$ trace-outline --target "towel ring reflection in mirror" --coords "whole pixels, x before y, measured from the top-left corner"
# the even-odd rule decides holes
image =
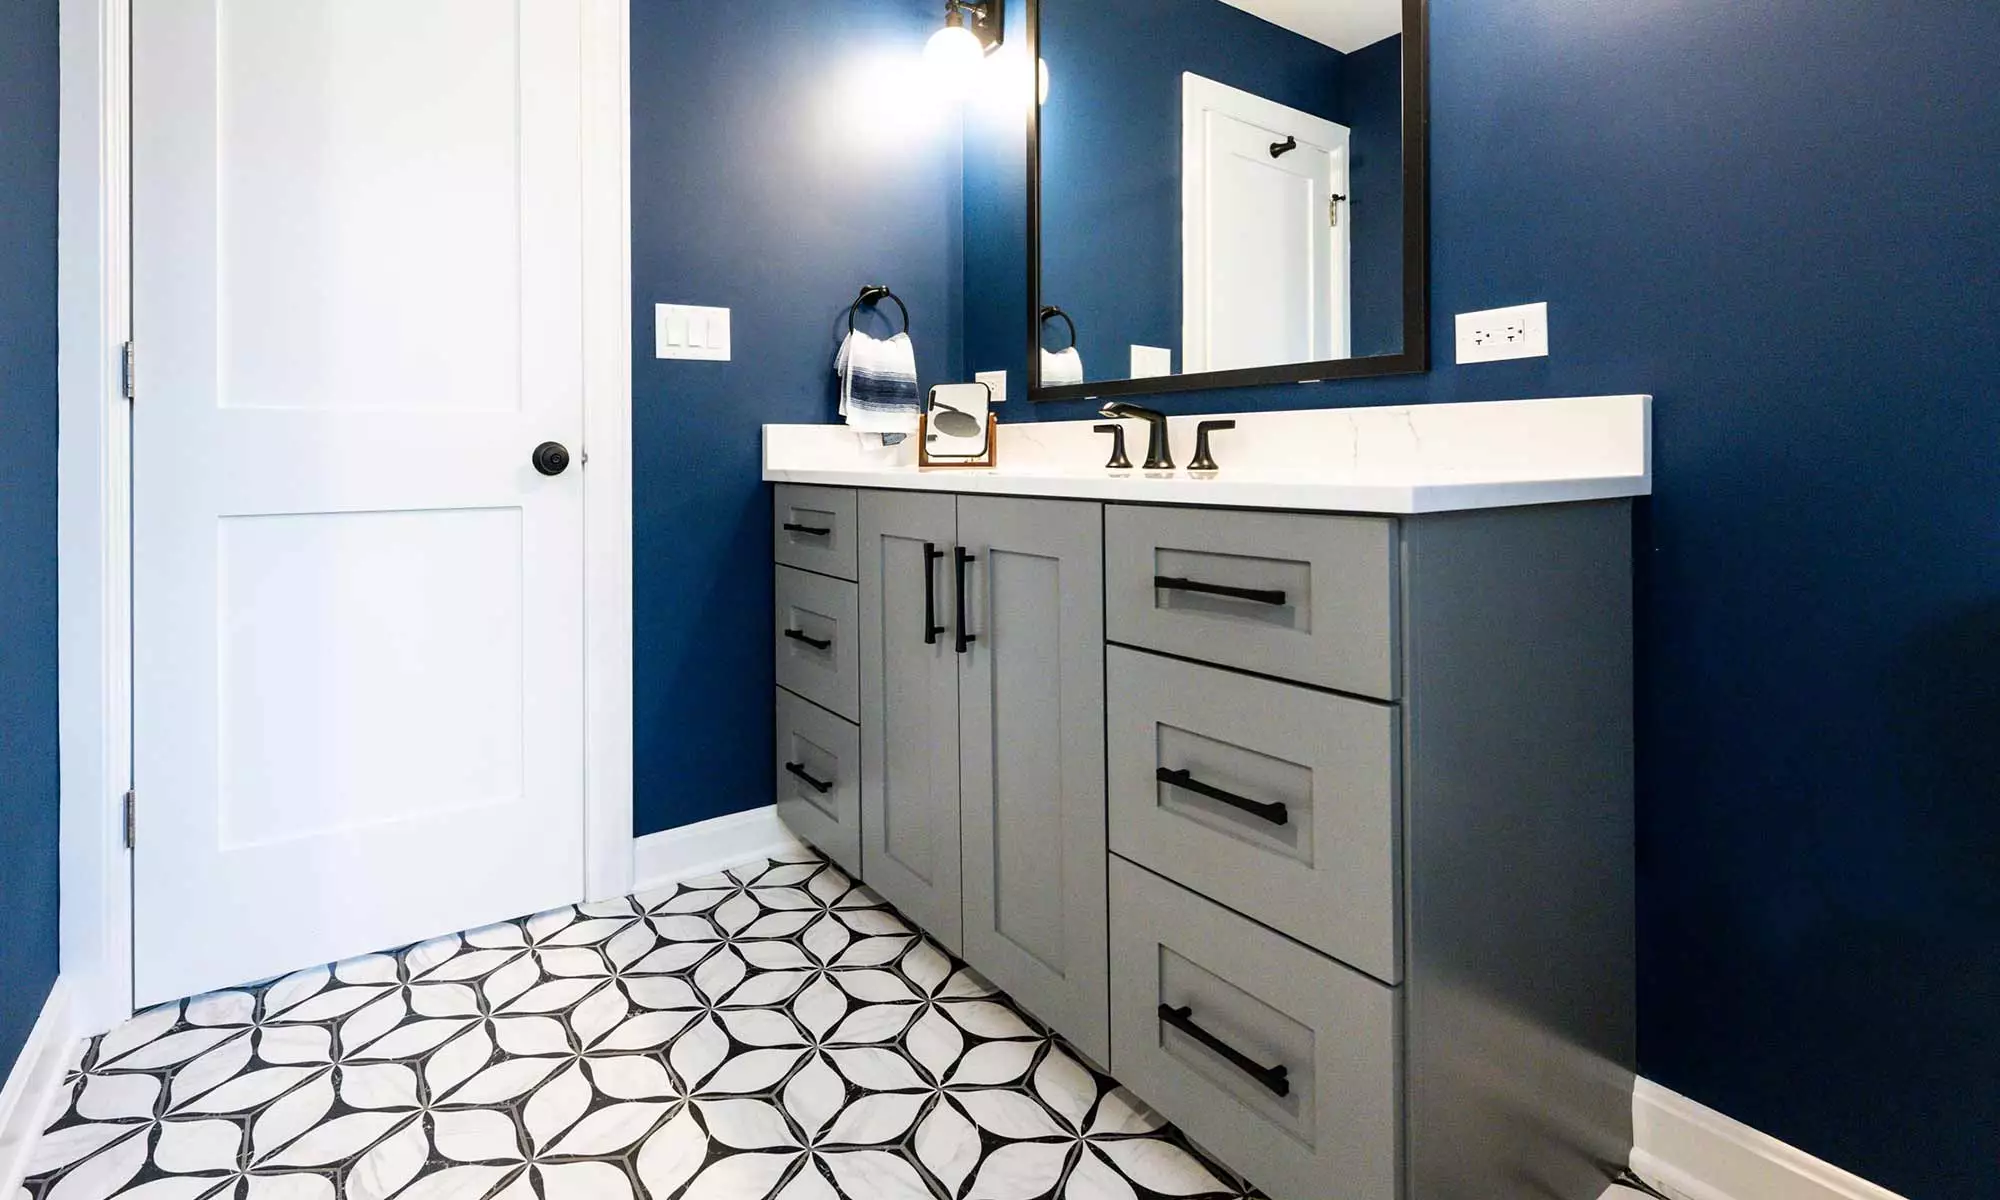
[[[1060,318],[1068,328],[1069,336],[1069,346],[1064,349],[1076,349],[1078,340],[1076,326],[1072,319],[1062,308],[1052,305],[1042,307],[1040,311],[1040,321],[1044,325],[1051,320]]]

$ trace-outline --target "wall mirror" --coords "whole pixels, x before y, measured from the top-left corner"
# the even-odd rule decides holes
[[[1041,103],[1030,129],[1029,233],[1031,397],[1041,401],[1419,372],[1427,368],[1426,0],[1029,0],[1030,33],[1042,62]]]

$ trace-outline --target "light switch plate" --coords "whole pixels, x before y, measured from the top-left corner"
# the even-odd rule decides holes
[[[1005,401],[1007,394],[1007,371],[1002,370],[975,373],[975,382],[986,384],[991,388],[992,403],[1000,403]]]
[[[1456,315],[1456,363],[1463,364],[1549,356],[1548,306],[1545,302]]]
[[[731,357],[731,309],[724,308],[669,304],[655,304],[656,358],[713,361],[728,361]]]
[[[1129,378],[1137,379],[1165,377],[1173,374],[1172,349],[1134,344],[1130,348],[1130,365]]]

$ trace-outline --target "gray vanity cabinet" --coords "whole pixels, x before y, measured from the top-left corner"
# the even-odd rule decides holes
[[[866,882],[956,954],[961,951],[961,836],[959,758],[959,660],[953,636],[952,552],[958,541],[958,504],[954,495],[867,491],[859,499],[862,875]]]
[[[959,709],[964,862],[964,957],[1100,1064],[1108,1061],[1102,507],[1086,502],[965,496],[959,499],[959,542],[972,557],[966,568],[968,650],[961,660]]]
[[[1277,512],[905,491],[780,488],[777,511],[779,815],[943,943],[1275,1200],[1471,1200],[1512,1179],[1558,1200],[1594,1200],[1631,1145],[1633,969],[1630,505],[1620,500],[1400,516]]]

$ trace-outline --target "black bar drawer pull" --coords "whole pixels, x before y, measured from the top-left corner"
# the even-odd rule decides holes
[[[1156,589],[1188,592],[1232,598],[1273,606],[1284,606],[1287,602],[1287,593],[1283,590],[1249,589],[1209,583],[1177,577],[1156,576],[1153,583]]]
[[[818,537],[830,536],[832,528],[811,526],[787,522],[782,527],[784,531]]]
[[[830,791],[834,786],[832,782],[822,781],[809,774],[802,763],[787,762],[784,767],[787,772],[805,783],[819,793],[824,794]]]
[[[820,639],[812,637],[797,629],[788,629],[783,632],[786,638],[799,642],[821,651],[830,649],[833,644],[832,639]]]
[[[1291,1090],[1288,1067],[1281,1065],[1266,1067],[1240,1052],[1194,1022],[1191,1007],[1176,1008],[1163,1003],[1158,1008],[1160,1019],[1217,1054],[1277,1096],[1286,1097]]]
[[[953,549],[957,592],[956,599],[956,622],[957,628],[955,651],[960,654],[968,653],[970,645],[977,641],[977,637],[967,631],[967,565],[977,559],[961,546]]]
[[[936,616],[934,563],[945,556],[943,551],[937,549],[934,543],[926,542],[923,548],[923,563],[925,606],[925,618],[924,641],[926,645],[934,645],[945,627],[937,623]]]
[[[1157,781],[1210,798],[1258,817],[1275,825],[1284,826],[1289,824],[1288,806],[1280,802],[1261,802],[1244,797],[1199,781],[1187,770],[1160,768],[1156,771]]]

